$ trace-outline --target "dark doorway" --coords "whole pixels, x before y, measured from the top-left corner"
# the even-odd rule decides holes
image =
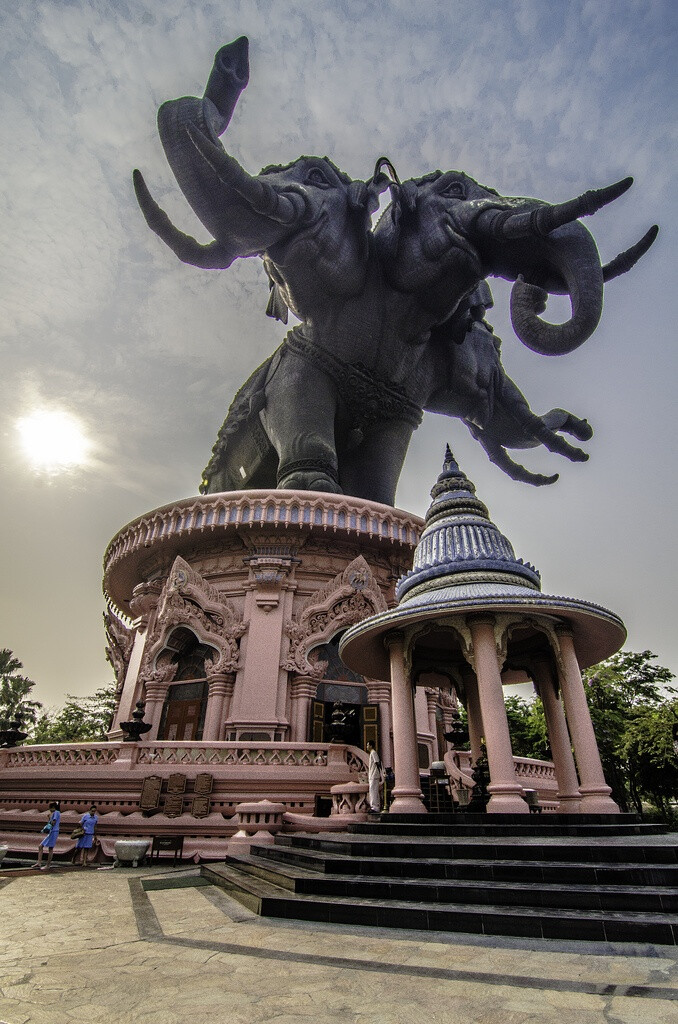
[[[170,685],[164,707],[158,736],[159,740],[175,741],[188,740],[201,740],[207,701],[207,681]]]

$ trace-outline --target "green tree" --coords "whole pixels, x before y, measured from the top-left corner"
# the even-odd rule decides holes
[[[653,664],[657,656],[649,650],[641,652],[621,652],[583,672],[586,694],[605,776],[612,789],[612,795],[622,811],[627,812],[633,807],[638,813],[642,812],[641,794],[634,764],[629,760],[625,751],[625,742],[628,730],[642,717],[648,726],[651,720],[646,717],[647,712],[666,700],[667,696],[676,692],[668,685],[674,677],[669,669]]]
[[[672,802],[678,799],[678,756],[674,747],[674,730],[678,724],[678,700],[673,699],[651,706],[646,706],[639,709],[627,726],[622,744],[622,754],[629,767],[630,780],[638,795],[647,797],[660,811],[664,818],[671,820],[674,816]]]
[[[0,654],[0,720],[10,720],[17,719],[21,722],[30,726],[34,725],[43,706],[40,702],[28,698],[35,685],[34,681],[21,674],[22,664],[9,649],[1,649]]]
[[[513,753],[517,756],[528,757],[543,760],[549,760],[551,756],[542,702],[538,697],[529,701],[516,696],[510,696],[505,699],[505,703]]]
[[[65,705],[60,709],[43,713],[37,722],[30,741],[36,744],[104,741],[116,706],[116,686],[112,684],[97,690],[94,694],[84,697],[78,697],[68,694]]]

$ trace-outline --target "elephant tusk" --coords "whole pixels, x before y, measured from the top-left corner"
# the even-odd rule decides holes
[[[636,244],[620,254],[602,268],[604,282],[609,281],[629,271],[648,250],[656,239],[659,231],[658,225],[653,225],[643,237]]]
[[[194,238],[182,232],[172,224],[171,220],[152,197],[139,170],[133,170],[133,181],[136,197],[147,224],[168,246],[182,262],[205,269],[227,269],[234,260],[217,240],[204,246]]]
[[[487,212],[482,215],[483,230],[489,232],[492,237],[502,240],[512,240],[533,236],[544,237],[557,228],[583,217],[592,215],[604,206],[618,198],[628,190],[633,182],[633,177],[628,177],[616,183],[602,188],[588,191],[576,198],[565,203],[552,205],[540,204],[522,212],[505,211],[501,212]]]

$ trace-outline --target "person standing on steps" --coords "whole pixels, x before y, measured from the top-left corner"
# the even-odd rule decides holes
[[[79,854],[80,860],[81,867],[87,867],[88,852],[93,847],[95,831],[98,820],[96,805],[92,805],[87,813],[83,814],[80,820],[80,825],[77,831],[82,830],[82,834],[78,836],[73,861],[75,864]]]
[[[381,809],[381,789],[384,778],[383,766],[376,750],[375,745],[372,741],[367,741],[366,748],[369,754],[368,773],[368,798],[370,809],[373,813],[379,813]]]
[[[58,839],[61,816],[57,802],[53,801],[49,803],[49,809],[50,815],[48,821],[41,831],[46,833],[39,845],[38,852],[38,861],[31,867],[35,867],[45,870],[50,868],[57,839]],[[43,867],[42,863],[43,853],[44,849],[48,849],[47,864]]]

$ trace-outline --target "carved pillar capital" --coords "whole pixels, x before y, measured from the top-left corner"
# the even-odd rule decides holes
[[[292,677],[290,685],[290,695],[293,700],[304,698],[313,698],[316,693],[318,685],[318,680],[310,676],[296,675]]]
[[[390,702],[391,692],[391,688],[389,682],[375,681],[366,681],[367,685],[370,702],[377,703],[386,702]]]
[[[439,698],[439,691],[433,688],[427,687],[425,691],[428,713],[435,712],[440,703]]]

